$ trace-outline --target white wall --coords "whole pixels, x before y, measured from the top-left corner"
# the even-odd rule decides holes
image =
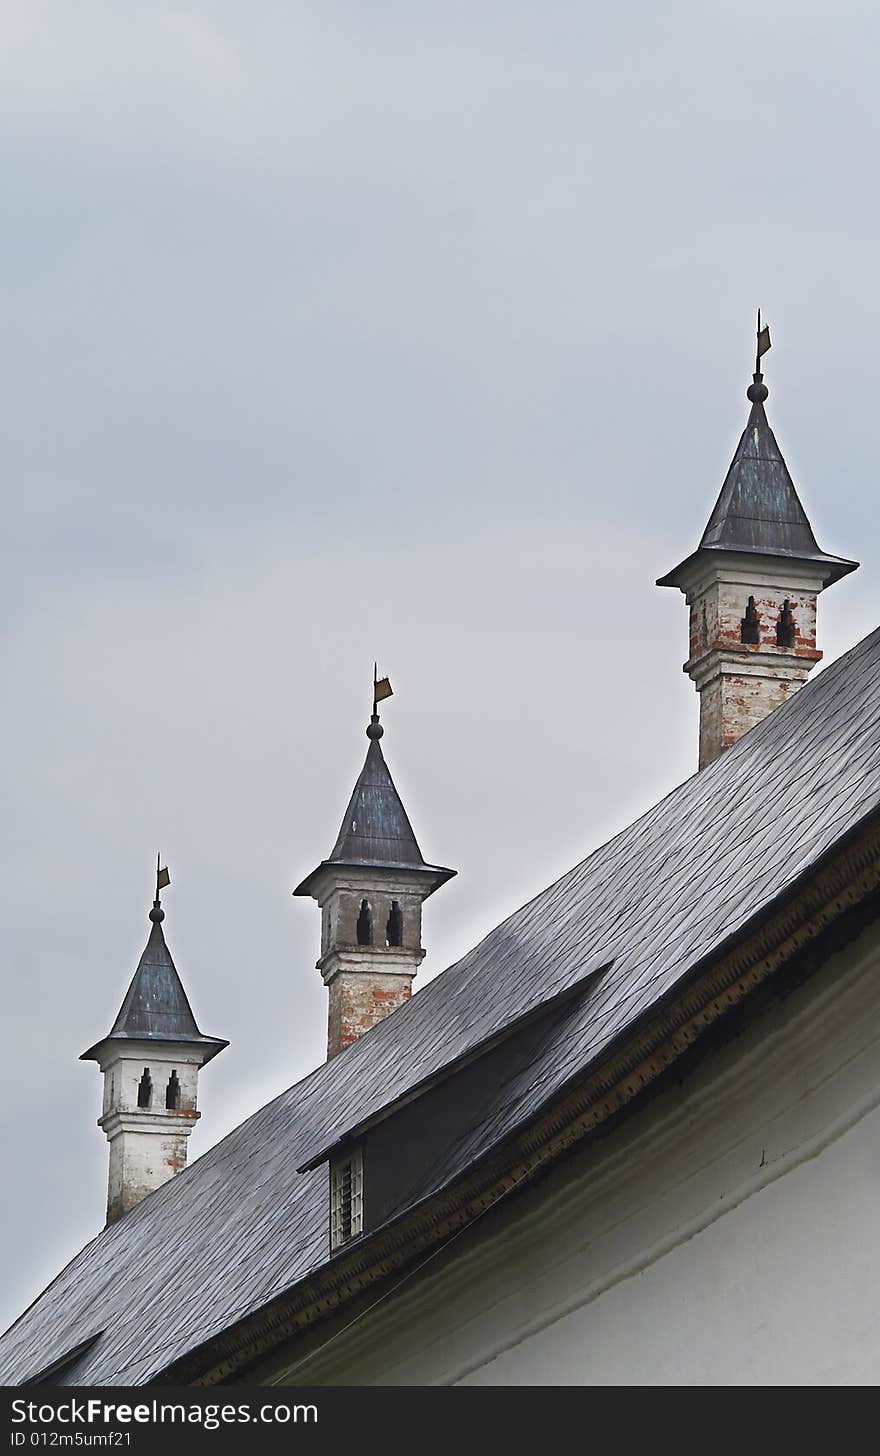
[[[589,1152],[580,1154],[541,1184],[480,1221],[447,1252],[351,1328],[337,1335],[304,1362],[301,1344],[263,1376],[276,1383],[319,1384],[863,1383],[880,1377],[880,933],[872,929],[747,1031]]]

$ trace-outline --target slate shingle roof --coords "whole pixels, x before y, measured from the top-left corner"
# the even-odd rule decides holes
[[[531,1064],[482,1110],[432,1178],[438,1187],[534,1112],[573,1072],[587,1068],[695,965],[717,950],[808,871],[847,831],[880,808],[880,628],[700,772],[492,931],[482,942],[367,1035],[260,1110],[178,1176],[90,1242],[0,1341],[0,1382],[22,1381],[100,1329],[105,1332],[63,1378],[70,1383],[140,1383],[233,1322],[309,1275],[328,1258],[326,1166],[302,1175],[296,1171],[311,1154],[395,1096],[579,977],[590,963],[614,962],[564,1021],[551,1025]]]

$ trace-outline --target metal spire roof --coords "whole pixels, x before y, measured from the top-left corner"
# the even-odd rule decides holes
[[[827,585],[857,568],[859,563],[824,553],[818,545],[765,412],[764,404],[769,392],[763,381],[763,375],[757,367],[747,393],[751,406],[749,417],[699,546],[680,566],[658,581],[658,585],[679,586],[679,572],[704,550],[780,556],[822,565]]]
[[[366,731],[370,742],[363,768],[355,786],[330,858],[330,862],[424,866],[424,861],[409,820],[384,758],[379,741],[384,732],[378,714],[374,712]]]
[[[149,914],[152,923],[148,940],[113,1026],[107,1036],[83,1053],[80,1059],[95,1059],[95,1053],[105,1040],[148,1040],[196,1043],[204,1047],[211,1047],[210,1057],[227,1045],[227,1041],[202,1035],[197,1025],[182,983],[165,940],[162,925],[165,913],[161,906],[158,887],[156,897]]]
[[[376,868],[405,869],[431,872],[436,878],[435,888],[454,875],[455,871],[427,864],[423,857],[404,807],[387,765],[379,741],[384,731],[375,708],[366,732],[370,742],[363,768],[356,783],[331,854],[319,869],[328,864]],[[294,894],[310,894],[314,871],[298,886]]]

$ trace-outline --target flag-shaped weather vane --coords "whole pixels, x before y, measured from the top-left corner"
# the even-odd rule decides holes
[[[374,662],[373,689],[373,713],[377,713],[377,704],[394,694],[388,677],[386,675],[379,679],[377,669],[377,663]]]
[[[156,878],[156,892],[154,902],[149,917],[154,924],[159,924],[164,918],[164,912],[160,903],[160,891],[171,884],[169,869],[161,864],[161,853],[157,853]]]
[[[388,677],[378,678],[378,665],[374,661],[373,686],[373,698],[371,720],[367,728],[367,736],[372,740],[376,740],[383,736],[384,730],[379,721],[378,708],[378,703],[394,694]]]
[[[161,890],[169,886],[171,882],[168,867],[161,864],[161,852],[157,853],[156,882],[156,901],[158,904]]]
[[[757,340],[755,369],[753,377],[753,382],[746,391],[748,399],[755,405],[763,404],[768,396],[768,390],[763,381],[763,375],[761,371],[761,358],[771,347],[771,343],[769,326],[762,324],[760,307],[757,313]]]
[[[756,363],[756,373],[760,371],[760,361],[763,355],[771,349],[771,343],[769,326],[765,325],[762,328],[761,313],[760,307],[757,312],[757,340]]]

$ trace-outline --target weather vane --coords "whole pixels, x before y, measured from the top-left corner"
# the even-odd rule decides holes
[[[158,904],[161,890],[170,885],[170,875],[167,866],[162,866],[161,861],[161,853],[157,852],[156,880],[156,894],[155,899]]]
[[[761,311],[758,307],[757,316],[757,343],[755,373],[759,375],[761,371],[760,361],[762,357],[771,347],[771,343],[769,326],[765,325],[762,328],[761,315]]]
[[[388,676],[379,678],[377,671],[377,663],[374,661],[373,688],[373,707],[372,711],[375,718],[377,714],[377,707],[379,702],[393,695],[393,691]]]

